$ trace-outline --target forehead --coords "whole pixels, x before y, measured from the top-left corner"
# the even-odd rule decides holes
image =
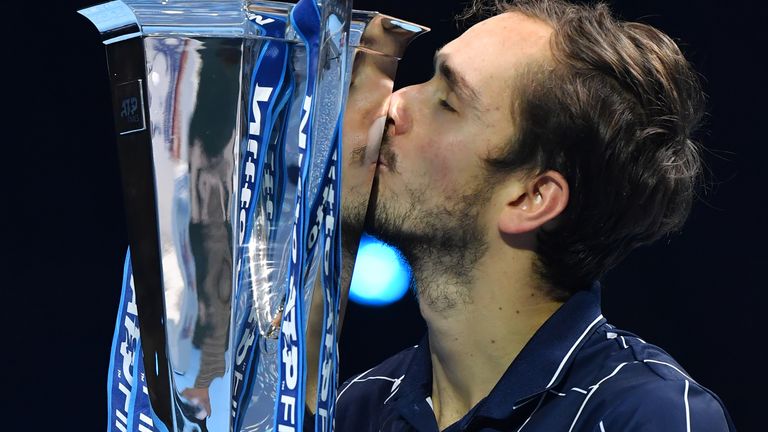
[[[449,65],[463,75],[479,94],[481,101],[486,109],[494,109],[499,104],[509,105],[507,102],[511,92],[511,84],[516,74],[534,62],[545,61],[550,57],[549,40],[552,30],[548,24],[517,12],[509,12],[492,17],[473,26],[461,36],[448,44],[441,51],[441,55]]]

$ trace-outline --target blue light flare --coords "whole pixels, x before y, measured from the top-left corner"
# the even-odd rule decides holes
[[[349,298],[356,303],[369,306],[385,306],[400,300],[408,289],[410,280],[410,269],[396,249],[365,233],[361,239],[350,288]]]

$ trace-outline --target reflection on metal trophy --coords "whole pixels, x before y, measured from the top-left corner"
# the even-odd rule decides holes
[[[112,350],[109,386],[109,430],[170,431],[216,431],[303,430],[313,423],[316,431],[333,430],[339,317],[367,206],[398,60],[409,42],[427,29],[374,12],[352,11],[351,0],[300,1],[296,4],[266,1],[124,0],[102,4],[80,11],[99,28],[106,48],[131,250],[126,259],[123,292]]]

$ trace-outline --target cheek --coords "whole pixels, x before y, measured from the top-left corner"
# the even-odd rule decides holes
[[[460,179],[465,178],[471,156],[467,148],[457,139],[453,137],[435,137],[430,141],[430,145],[422,150],[422,154],[428,176],[428,180],[432,189],[441,192],[441,195],[448,197],[458,195],[464,188]]]

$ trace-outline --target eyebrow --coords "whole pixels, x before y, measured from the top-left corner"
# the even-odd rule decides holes
[[[459,95],[464,100],[473,104],[478,107],[480,107],[480,99],[476,90],[471,86],[463,75],[457,71],[444,61],[444,55],[441,54],[441,51],[436,51],[434,58],[434,64],[435,70],[441,74],[451,89]]]

